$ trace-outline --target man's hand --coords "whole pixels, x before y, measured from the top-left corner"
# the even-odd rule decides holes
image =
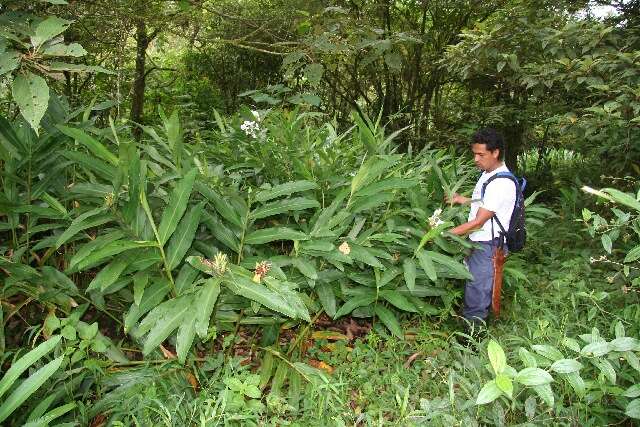
[[[470,203],[471,199],[463,196],[457,193],[453,193],[451,196],[447,195],[445,195],[445,202],[451,204],[449,205],[457,204],[461,204],[461,205]]]

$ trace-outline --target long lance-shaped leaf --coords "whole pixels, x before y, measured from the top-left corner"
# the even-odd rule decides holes
[[[378,194],[391,190],[405,189],[413,187],[419,184],[419,179],[399,178],[390,178],[377,182],[371,184],[359,190],[355,194],[356,197],[366,197]]]
[[[60,341],[61,337],[57,335],[42,343],[34,349],[30,351],[13,364],[0,381],[0,398],[7,391],[25,370],[26,370],[41,358],[52,350]]]
[[[143,354],[146,356],[154,349],[160,345],[171,333],[183,323],[185,315],[190,310],[193,299],[183,297],[175,300],[167,301],[172,303],[169,310],[156,320],[149,333],[143,347]],[[146,317],[154,317],[153,311]]]
[[[128,332],[142,316],[157,306],[163,301],[165,296],[169,293],[170,287],[168,281],[163,278],[154,278],[151,286],[147,287],[139,304],[132,304],[125,317],[124,326],[125,332]]]
[[[128,265],[129,260],[124,258],[117,258],[100,271],[91,282],[87,288],[87,291],[91,291],[98,290],[102,292],[110,286],[117,280]]]
[[[178,184],[172,194],[169,203],[162,216],[158,229],[158,236],[160,240],[160,244],[164,245],[175,230],[179,222],[187,208],[187,203],[189,199],[197,172],[196,167],[188,172],[182,180]]]
[[[247,235],[244,240],[245,244],[261,244],[279,240],[308,240],[309,238],[306,234],[286,227],[276,227],[272,228],[268,228],[255,231]]]
[[[64,150],[60,153],[69,160],[82,166],[91,173],[99,176],[111,182],[113,181],[116,175],[116,168],[94,156],[75,151]],[[81,184],[77,184],[72,187],[72,191],[76,191],[79,186],[83,185],[82,182]]]
[[[200,292],[200,296],[198,299],[198,305],[195,318],[196,318],[195,330],[199,337],[203,339],[207,336],[210,319],[214,307],[220,293],[220,288],[221,278],[211,278],[206,280]]]
[[[433,261],[428,252],[423,250],[419,250],[416,254],[418,258],[421,267],[429,279],[434,282],[437,280],[437,273],[434,266]]]
[[[84,270],[101,263],[117,254],[133,249],[157,246],[155,242],[139,241],[118,240],[108,243],[103,247],[92,252],[83,259],[79,260],[65,272],[70,273]]]
[[[64,359],[64,356],[60,356],[39,369],[33,374],[19,385],[15,390],[3,403],[0,407],[0,422],[2,422],[9,417],[9,415],[27,399],[46,381],[58,370]]]
[[[176,340],[176,352],[178,357],[179,363],[184,364],[186,357],[195,337],[195,329],[196,317],[187,317],[180,325],[178,329]]]
[[[252,282],[249,278],[236,274],[229,278],[223,280],[228,289],[237,295],[242,296],[265,306],[270,309],[283,314],[291,318],[296,318],[296,311],[279,295],[262,285]]]
[[[178,266],[191,246],[195,236],[196,231],[200,221],[200,218],[205,202],[202,202],[195,206],[183,217],[168,243],[167,251],[166,255],[168,268],[173,270]]]
[[[59,237],[56,242],[55,248],[57,249],[65,243],[79,232],[91,226],[91,222],[87,221],[92,217],[104,212],[107,208],[101,207],[89,211],[84,213],[80,215],[72,221],[71,225]]]
[[[311,208],[316,208],[320,206],[317,200],[300,197],[289,199],[276,201],[264,205],[251,212],[250,217],[255,220],[281,214],[286,212],[303,210]]]
[[[108,162],[114,166],[118,166],[118,158],[112,153],[101,143],[80,129],[68,127],[63,125],[57,125],[57,127],[61,132],[77,141],[89,149],[90,152],[96,156]]]
[[[404,278],[408,289],[411,291],[415,288],[416,272],[416,267],[415,263],[412,259],[408,258],[403,261],[403,268]]]
[[[243,228],[243,223],[241,217],[234,209],[231,204],[224,200],[221,196],[208,186],[198,181],[194,186],[197,191],[204,197],[211,202],[220,216],[239,228]]]
[[[272,189],[259,191],[256,195],[255,201],[263,202],[286,195],[289,195],[294,193],[306,191],[318,188],[318,186],[315,182],[301,180],[303,181],[299,181],[289,182],[274,186]]]
[[[473,277],[467,268],[462,264],[450,257],[436,252],[430,251],[425,251],[435,262],[444,266],[448,267],[450,271],[456,274],[459,278],[463,279],[467,279],[471,280]]]
[[[50,411],[43,416],[37,419],[27,423],[22,426],[24,427],[45,427],[49,425],[53,420],[60,417],[75,408],[78,405],[74,402],[72,402],[56,408]]]
[[[387,328],[396,336],[400,338],[404,338],[404,334],[401,326],[399,322],[393,312],[381,305],[377,305],[375,308],[375,312],[378,317]]]
[[[372,304],[376,299],[375,295],[368,293],[364,295],[359,295],[349,299],[336,313],[334,316],[334,319],[338,318],[342,316],[350,313],[356,308]]]
[[[12,156],[17,160],[21,160],[22,156],[20,153],[26,151],[24,146],[16,134],[10,122],[5,119],[4,117],[0,116],[0,145]]]

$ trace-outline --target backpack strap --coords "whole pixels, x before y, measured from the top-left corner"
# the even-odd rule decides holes
[[[500,178],[505,178],[511,180],[514,184],[516,188],[516,200],[517,198],[517,192],[519,187],[523,191],[526,185],[526,181],[523,177],[523,183],[521,184],[512,172],[499,172],[494,175],[488,178],[486,182],[482,184],[481,193],[481,199],[485,198],[484,197],[487,186],[494,180]],[[497,215],[493,215],[491,218],[492,224],[492,238],[493,236],[493,220],[497,223],[503,236],[506,236],[507,232],[497,217]]]

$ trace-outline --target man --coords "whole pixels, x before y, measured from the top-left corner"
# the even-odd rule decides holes
[[[509,179],[494,179],[486,186],[484,197],[481,196],[483,185],[496,173],[509,171],[503,162],[504,154],[504,139],[495,129],[487,128],[475,133],[472,138],[471,148],[476,166],[484,172],[476,183],[471,199],[455,193],[447,201],[452,204],[470,204],[471,208],[467,222],[448,231],[459,236],[469,235],[470,240],[477,244],[478,248],[474,248],[465,261],[473,277],[465,286],[463,316],[472,326],[486,322],[491,304],[494,281],[494,256],[501,256],[500,229],[495,220],[496,217],[504,229],[508,230],[516,199],[516,188],[514,182]]]

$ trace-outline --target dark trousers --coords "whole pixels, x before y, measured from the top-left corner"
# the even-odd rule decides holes
[[[492,301],[492,295],[494,279],[494,268],[493,259],[498,243],[489,241],[490,242],[476,242],[480,247],[474,248],[465,261],[473,279],[468,281],[465,287],[463,315],[465,319],[475,322],[485,321],[488,316]]]

